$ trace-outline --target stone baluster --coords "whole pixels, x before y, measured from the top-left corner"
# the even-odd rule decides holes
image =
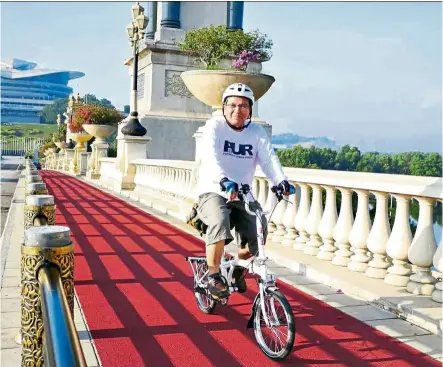
[[[330,261],[334,257],[334,253],[337,249],[334,244],[333,234],[337,221],[338,216],[337,212],[336,197],[336,188],[329,186],[325,186],[326,192],[326,202],[324,212],[320,224],[318,228],[318,234],[321,236],[323,243],[317,256],[320,259]]]
[[[352,209],[352,189],[340,187],[339,189],[341,193],[341,202],[340,213],[334,231],[333,237],[335,241],[335,245],[339,249],[335,251],[332,261],[332,264],[340,266],[347,266],[350,261],[350,256],[353,254],[350,250],[349,237],[354,221]]]
[[[423,197],[417,198],[419,205],[419,217],[416,232],[408,252],[408,258],[411,263],[416,266],[415,273],[410,276],[410,280],[407,286],[407,291],[414,294],[430,296],[434,291],[436,280],[431,274],[430,268],[433,264],[433,257],[437,248],[433,227],[433,207],[435,199]]]
[[[251,189],[252,193],[254,197],[258,202],[259,188],[259,179],[256,177],[254,177]]]
[[[439,281],[435,284],[435,288],[432,294],[432,300],[433,300],[437,302],[442,303],[442,284],[441,275],[443,272],[443,265],[442,246],[442,242],[441,240],[434,255],[433,260],[433,264],[436,269],[440,274]]]
[[[267,200],[267,196],[268,192],[267,187],[267,183],[266,179],[262,178],[257,178],[258,182],[259,189],[258,190],[258,196],[257,200],[258,200],[262,208],[264,208],[266,204]]]
[[[294,249],[303,251],[306,244],[309,240],[305,227],[306,221],[309,214],[310,204],[310,198],[309,196],[310,190],[308,185],[304,183],[299,183],[300,188],[301,192],[300,204],[295,218],[295,223],[294,225],[297,230],[299,235],[296,240],[293,246]]]
[[[282,245],[286,247],[292,247],[297,237],[297,233],[294,224],[299,202],[300,196],[300,191],[297,187],[295,182],[291,182],[296,188],[296,193],[289,196],[289,200],[291,204],[288,203],[286,211],[283,219],[283,223],[287,232],[282,241]]]
[[[350,244],[354,253],[351,257],[348,266],[349,269],[356,272],[365,272],[368,266],[368,263],[371,258],[368,254],[367,245],[367,239],[370,232],[371,226],[369,214],[369,191],[357,189],[358,201],[356,217],[349,237]]]
[[[275,199],[275,195],[271,190],[272,184],[268,181],[267,188],[266,203],[264,207],[265,212],[266,211],[270,209],[272,209],[272,205],[274,205]],[[277,230],[277,227],[274,221],[274,215],[272,215],[272,216],[268,221],[268,234],[271,234]]]
[[[393,265],[388,268],[388,272],[384,280],[386,283],[397,286],[403,287],[407,285],[411,272],[411,268],[407,261],[408,261],[408,251],[412,241],[412,237],[409,220],[409,204],[410,196],[397,194],[393,194],[393,195],[397,202],[396,213],[393,228],[386,247],[387,253],[392,259]]]
[[[304,249],[304,253],[312,256],[316,256],[319,252],[319,248],[322,243],[321,239],[318,233],[318,229],[323,215],[322,194],[322,189],[320,185],[316,184],[311,184],[313,194],[312,197],[312,201],[309,213],[306,219],[304,227],[306,231],[310,235],[309,240],[306,244]]]
[[[277,227],[276,231],[273,232],[272,241],[272,242],[281,243],[283,240],[283,238],[286,234],[285,225],[284,227],[283,221],[287,206],[287,202],[285,200],[281,200],[277,205],[272,216],[272,219],[274,223]],[[269,194],[272,195],[276,195],[273,193]]]
[[[372,252],[373,256],[372,260],[368,263],[368,267],[364,273],[369,277],[379,279],[384,279],[387,273],[387,269],[391,264],[387,261],[386,246],[391,233],[390,223],[389,225],[388,200],[389,194],[384,192],[374,192],[376,199],[376,211],[374,221],[367,240],[367,247]]]

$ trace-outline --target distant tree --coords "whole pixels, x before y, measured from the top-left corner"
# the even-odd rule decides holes
[[[41,122],[45,123],[50,124],[55,124],[57,119],[57,115],[59,114],[63,114],[66,110],[68,102],[67,98],[63,99],[56,99],[52,104],[46,105],[43,109],[39,114],[41,117],[43,121]]]
[[[99,105],[107,107],[113,107],[115,108],[109,100],[105,98],[101,99],[99,99],[93,94],[85,94],[82,99],[83,103],[88,104],[92,104]]]
[[[276,152],[283,166],[301,168],[313,168],[331,170],[353,171],[394,174],[435,177],[441,177],[443,172],[442,167],[442,156],[437,153],[432,153],[412,152],[393,154],[381,154],[377,152],[369,152],[362,155],[357,147],[352,147],[346,144],[338,152],[328,148],[317,148],[313,146],[306,148],[299,146],[295,146],[291,149],[281,149]]]

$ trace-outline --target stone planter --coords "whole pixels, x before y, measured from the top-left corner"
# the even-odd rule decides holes
[[[83,127],[85,131],[92,135],[97,139],[91,144],[92,152],[88,161],[87,167],[88,167],[87,173],[87,177],[92,179],[96,179],[100,178],[100,159],[106,157],[109,146],[104,139],[110,136],[117,130],[117,126],[106,125],[90,124],[84,124]]]
[[[89,134],[95,137],[95,142],[102,144],[106,143],[104,139],[105,139],[110,136],[117,130],[117,126],[106,125],[90,124],[85,124],[81,127]]]
[[[251,87],[254,93],[256,102],[267,92],[274,82],[275,78],[266,74],[256,74],[237,71],[221,70],[191,70],[182,73],[181,77],[189,90],[197,99],[206,104],[211,106],[215,110],[214,114],[219,114],[222,107],[222,97],[223,93],[228,86],[235,83],[244,83]]]
[[[85,145],[84,144],[92,138],[92,135],[91,135],[87,133],[71,133],[71,137],[77,144],[75,147],[76,150],[86,149]]]

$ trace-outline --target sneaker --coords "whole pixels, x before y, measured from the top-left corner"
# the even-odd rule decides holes
[[[226,297],[229,295],[229,291],[225,279],[219,274],[221,273],[213,273],[215,274],[210,274],[208,278],[208,289],[211,295],[216,299]]]
[[[238,289],[239,294],[240,293],[244,293],[247,289],[246,281],[245,279],[244,268],[239,266],[234,267],[233,276],[235,280],[235,284]]]

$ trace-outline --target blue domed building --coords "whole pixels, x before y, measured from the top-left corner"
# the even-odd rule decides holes
[[[42,118],[37,114],[47,105],[52,103],[55,99],[66,98],[73,92],[72,88],[68,86],[68,82],[73,79],[82,77],[86,74],[76,71],[69,71],[38,68],[36,63],[15,58],[10,61],[1,61],[1,123],[40,123]]]

